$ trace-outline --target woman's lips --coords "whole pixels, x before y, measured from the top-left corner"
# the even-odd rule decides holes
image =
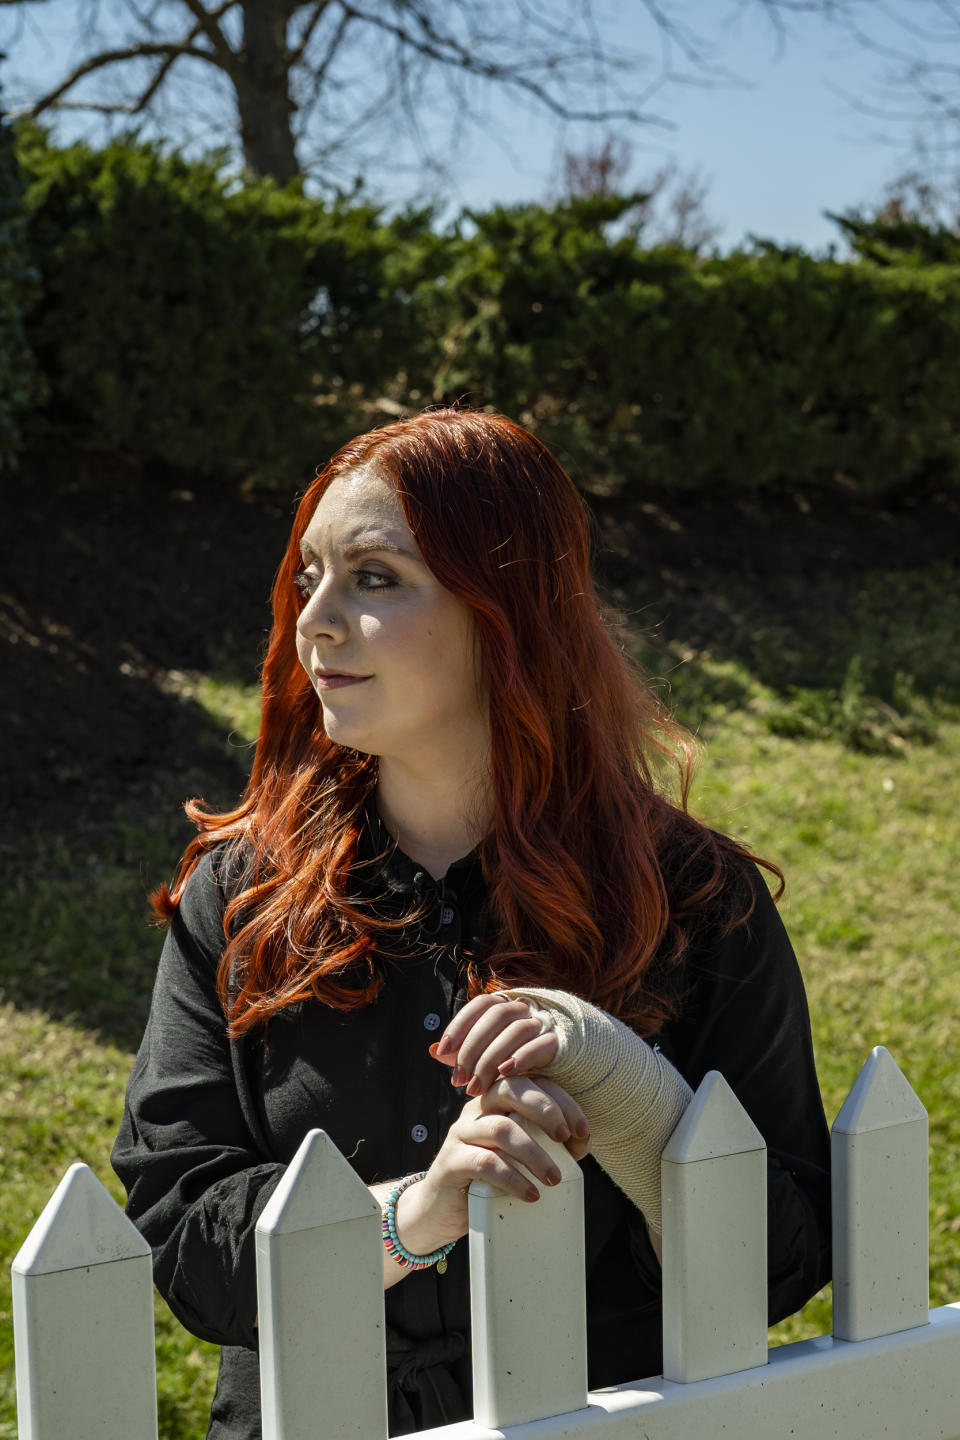
[[[372,676],[364,675],[353,675],[335,672],[322,672],[314,669],[317,690],[326,691],[342,688],[364,682]]]

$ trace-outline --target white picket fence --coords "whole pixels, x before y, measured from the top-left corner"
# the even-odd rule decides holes
[[[587,1393],[581,1171],[562,1148],[536,1134],[560,1165],[563,1180],[531,1207],[476,1184],[469,1194],[475,1420],[420,1433],[422,1440],[486,1440],[509,1429],[514,1440],[551,1440],[598,1433],[597,1440],[823,1440],[827,1439],[960,1440],[960,1303],[928,1311],[927,1116],[887,1051],[874,1049],[833,1126],[834,1334],[767,1351],[765,1155],[763,1140],[719,1074],[708,1074],[663,1156],[664,1375]],[[381,1440],[387,1435],[380,1214],[365,1186],[321,1130],[309,1133],[256,1227],[264,1440]],[[157,1440],[157,1415],[149,1248],[89,1169],[79,1163],[69,1169],[13,1263],[19,1440]]]

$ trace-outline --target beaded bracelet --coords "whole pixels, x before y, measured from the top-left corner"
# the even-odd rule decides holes
[[[444,1274],[447,1268],[447,1256],[454,1247],[456,1240],[427,1255],[417,1256],[408,1251],[399,1240],[396,1229],[396,1207],[400,1194],[411,1185],[423,1179],[427,1172],[423,1171],[406,1177],[395,1185],[382,1205],[382,1238],[387,1251],[400,1266],[420,1271],[436,1263],[438,1274]]]

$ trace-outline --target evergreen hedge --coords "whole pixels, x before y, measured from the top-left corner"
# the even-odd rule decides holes
[[[28,241],[44,285],[27,330],[48,386],[45,421],[69,428],[93,445],[215,476],[269,475],[287,488],[342,440],[393,411],[458,399],[497,407],[535,427],[588,486],[729,490],[783,488],[809,491],[839,482],[869,495],[960,483],[960,442],[954,408],[960,358],[960,268],[943,242],[922,251],[914,236],[860,234],[863,252],[851,261],[822,260],[767,245],[709,260],[669,248],[646,250],[634,234],[617,232],[631,197],[475,212],[439,232],[427,210],[388,221],[370,204],[325,205],[290,187],[231,185],[216,158],[194,163],[130,139],[96,151],[82,145],[59,149],[30,129],[19,146],[28,177]]]
[[[563,448],[588,481],[620,489],[634,482],[674,489],[810,489],[838,482],[871,495],[928,484],[960,484],[960,444],[954,399],[960,377],[960,266],[908,267],[820,260],[767,246],[708,261],[671,249],[643,251],[630,236],[610,241],[606,228],[627,201],[504,210],[472,216],[477,234],[461,247],[446,282],[448,313],[436,389],[445,393],[472,392],[523,418]]]
[[[428,217],[406,217],[385,225],[372,205],[329,208],[266,182],[240,188],[226,179],[218,156],[192,163],[153,144],[120,140],[98,151],[82,143],[58,150],[39,129],[26,129],[20,141],[21,162],[31,182],[27,198],[29,247],[42,275],[42,297],[29,316],[29,335],[48,385],[45,423],[81,434],[90,446],[211,476],[268,475],[313,462],[348,429],[363,423],[357,400],[395,374],[403,359],[403,305],[392,251],[405,253]]]
[[[27,407],[36,397],[36,376],[24,333],[23,310],[32,300],[36,277],[27,260],[24,235],[25,223],[23,203],[24,181],[17,162],[12,132],[0,108],[0,471],[15,466],[20,443],[20,418]]]

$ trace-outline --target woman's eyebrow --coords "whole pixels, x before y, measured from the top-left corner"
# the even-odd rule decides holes
[[[379,551],[397,554],[412,559],[420,559],[409,547],[405,547],[388,540],[376,537],[370,537],[357,540],[345,547],[341,553],[344,560],[351,561],[363,555]],[[303,541],[300,546],[303,557],[318,560],[322,558],[307,541]]]
[[[404,556],[411,559],[417,558],[412,551],[408,548],[387,540],[372,537],[368,539],[361,539],[346,547],[342,552],[345,559],[352,560],[362,555],[376,551],[384,551]]]

